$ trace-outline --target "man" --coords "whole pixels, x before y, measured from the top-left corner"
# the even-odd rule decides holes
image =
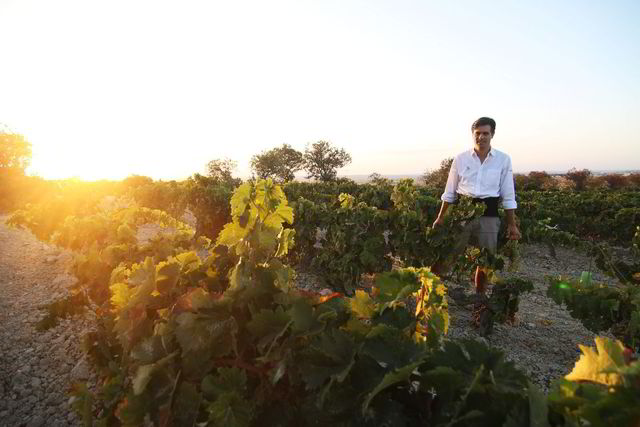
[[[455,203],[460,196],[471,197],[486,204],[484,215],[466,224],[461,244],[463,248],[469,241],[477,246],[487,248],[490,252],[495,253],[500,222],[498,215],[498,204],[501,199],[507,222],[507,237],[517,241],[521,236],[515,220],[516,203],[511,160],[509,156],[491,147],[491,141],[495,133],[496,123],[492,118],[481,117],[472,124],[471,129],[474,142],[473,149],[460,153],[452,163],[445,190],[441,197],[442,203],[438,216],[434,222],[432,227],[440,226],[451,203]],[[476,293],[484,293],[486,289],[487,276],[479,266],[475,274]]]

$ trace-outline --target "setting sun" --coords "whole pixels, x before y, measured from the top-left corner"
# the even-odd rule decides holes
[[[69,177],[79,178],[83,180],[96,180],[103,179],[118,180],[132,174],[131,165],[127,163],[118,161],[117,153],[92,153],[82,149],[77,150],[72,147],[66,149],[52,150],[46,148],[34,156],[31,169],[33,173],[51,179],[61,179]]]

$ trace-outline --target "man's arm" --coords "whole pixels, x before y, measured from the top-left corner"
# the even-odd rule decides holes
[[[517,240],[521,238],[521,234],[516,223],[515,210],[517,207],[517,203],[515,199],[515,192],[514,183],[511,160],[508,157],[503,174],[500,191],[500,196],[502,199],[502,205],[505,211],[507,222],[507,238],[513,240]]]
[[[449,205],[453,203],[457,200],[457,196],[456,192],[458,185],[459,178],[458,178],[456,157],[452,162],[444,192],[441,197],[442,203],[439,213],[436,219],[433,224],[433,227],[443,224],[444,216],[449,207]]]
[[[436,219],[433,224],[433,228],[439,225],[442,225],[444,220],[443,219],[445,214],[449,207],[450,203],[446,201],[442,201],[441,207],[438,215]]]

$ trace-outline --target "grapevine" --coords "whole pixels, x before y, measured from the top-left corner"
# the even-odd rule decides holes
[[[133,206],[104,213],[96,206],[66,210],[67,215],[45,223],[46,205],[32,205],[14,214],[10,223],[32,229],[41,238],[75,252],[73,270],[79,280],[72,297],[51,308],[41,327],[46,328],[55,317],[75,315],[69,305],[83,306],[95,313],[96,325],[84,338],[86,351],[101,380],[96,392],[80,383],[73,385],[74,405],[87,425],[326,425],[537,425],[602,425],[612,419],[619,425],[632,425],[638,421],[638,363],[618,341],[596,338],[597,352],[586,348],[572,373],[557,382],[548,398],[541,394],[501,352],[475,340],[447,340],[449,289],[427,265],[455,263],[450,255],[457,226],[481,213],[476,206],[459,205],[441,230],[430,229],[430,211],[420,204],[428,198],[409,186],[399,187],[387,210],[365,203],[360,195],[342,191],[321,204],[299,197],[291,207],[283,190],[268,180],[241,184],[229,197],[229,219],[214,239],[194,238],[194,230],[158,210]],[[638,309],[632,287],[597,287],[586,274],[579,283],[558,279],[548,292],[595,330],[611,327],[628,346],[638,342]],[[496,281],[486,302],[490,315],[483,326],[488,332],[495,321],[508,321],[517,310],[518,295],[531,289],[531,283],[516,280]],[[286,261],[306,257],[315,258],[337,289],[327,296],[299,290],[294,287],[295,272]],[[142,244],[136,237],[138,227],[151,221],[174,231]],[[503,259],[479,250],[468,259],[468,266],[483,264],[498,270]],[[355,287],[362,272],[378,273],[370,293]],[[400,256],[410,267],[390,271],[387,252]],[[614,419],[604,417],[616,409]]]

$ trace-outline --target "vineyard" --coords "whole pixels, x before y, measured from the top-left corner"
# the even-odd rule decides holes
[[[70,389],[70,403],[83,425],[343,426],[637,426],[640,422],[640,193],[636,190],[518,191],[519,219],[524,245],[502,240],[497,256],[473,248],[457,254],[455,241],[465,222],[482,214],[484,207],[462,200],[448,215],[443,227],[431,228],[439,206],[438,193],[409,181],[356,184],[347,180],[276,185],[269,179],[242,183],[197,175],[179,184],[130,179],[119,183],[59,183],[11,214],[6,223],[31,232],[36,238],[67,253],[69,273],[75,278],[68,291],[44,306],[33,324],[40,334],[82,318],[84,352],[96,381],[58,385]],[[539,381],[502,350],[488,344],[497,333],[506,347],[510,335],[559,321],[541,317],[539,323],[517,328],[519,310],[528,296],[554,301],[596,336],[593,347],[569,348],[576,365],[549,383]],[[552,263],[569,253],[577,253],[591,264],[547,278],[519,273],[533,247]],[[486,267],[492,283],[487,297],[476,296],[465,288],[476,266]],[[462,332],[468,306],[483,306],[479,327],[473,334]],[[304,274],[314,278],[315,287],[298,286]],[[157,231],[141,240],[140,235],[151,226]]]

